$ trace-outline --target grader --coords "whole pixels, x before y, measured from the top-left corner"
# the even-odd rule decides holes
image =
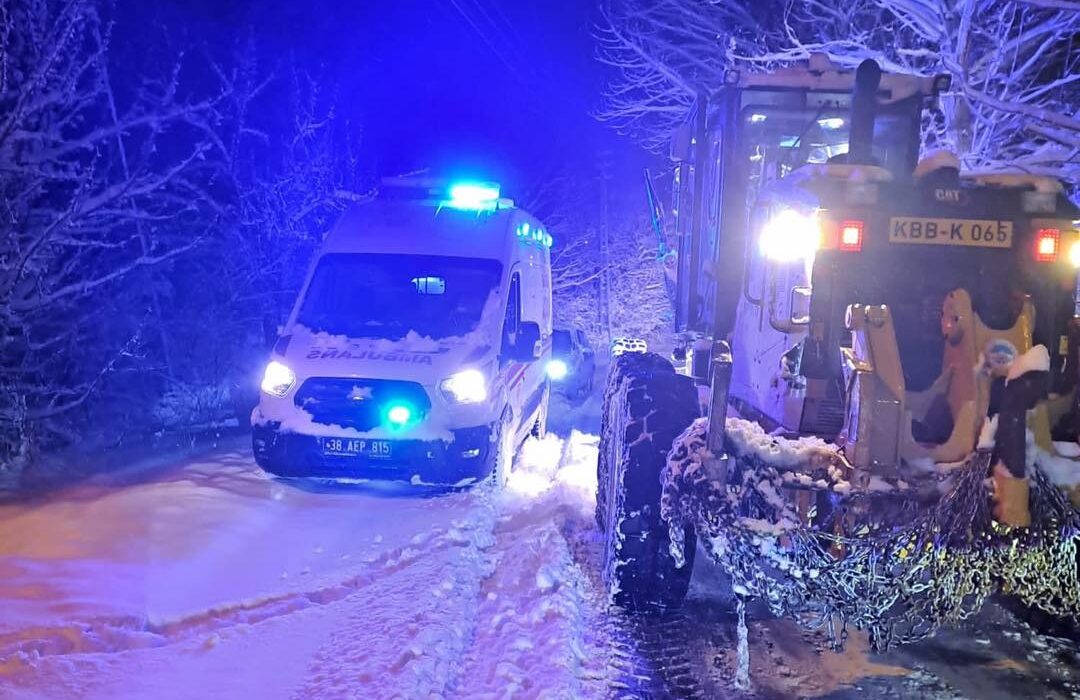
[[[975,613],[989,595],[1004,593],[1057,617],[1080,614],[1076,551],[1080,522],[1075,489],[1080,480],[1077,374],[1080,358],[1075,292],[1080,256],[1079,214],[1058,181],[1034,175],[964,173],[950,153],[920,154],[922,117],[949,85],[949,77],[884,74],[873,60],[847,71],[816,55],[805,65],[765,74],[727,73],[723,89],[700,97],[673,142],[674,198],[665,226],[674,240],[678,373],[669,359],[653,353],[628,353],[614,359],[606,388],[598,474],[597,521],[605,535],[604,576],[617,605],[659,611],[682,604],[698,546],[730,576],[738,604],[759,597],[778,614],[826,627],[840,645],[850,624],[868,630],[875,649],[915,640]]]

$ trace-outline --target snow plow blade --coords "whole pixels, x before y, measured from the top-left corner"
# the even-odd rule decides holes
[[[869,631],[871,645],[877,651],[929,637],[942,626],[959,622],[977,611],[989,595],[1003,593],[1057,618],[1080,615],[1080,583],[1077,576],[1077,542],[1080,531],[1080,511],[1037,469],[1027,476],[1030,493],[1030,526],[1016,528],[996,519],[988,482],[993,456],[987,449],[974,452],[962,464],[922,484],[877,478],[865,489],[851,484],[852,467],[834,447],[816,439],[789,440],[768,435],[757,424],[731,417],[727,420],[727,470],[717,469],[706,446],[706,419],[698,419],[676,442],[664,472],[662,517],[674,528],[693,527],[708,554],[728,573],[739,596],[762,598],[774,613],[813,627],[824,627],[837,647],[843,646],[849,625]],[[715,478],[726,470],[726,481]]]

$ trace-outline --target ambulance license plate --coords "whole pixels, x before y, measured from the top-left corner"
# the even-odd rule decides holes
[[[892,217],[890,221],[889,241],[893,243],[912,244],[929,244],[1005,248],[1012,247],[1013,225],[1011,221],[922,218],[902,217]]]
[[[363,457],[371,459],[390,459],[392,455],[392,442],[387,440],[373,440],[363,439],[322,437],[319,442],[323,456],[343,457]]]

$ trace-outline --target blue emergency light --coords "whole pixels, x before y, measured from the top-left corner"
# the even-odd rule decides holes
[[[523,222],[516,228],[516,235],[522,242],[535,244],[543,248],[551,248],[553,244],[553,237],[541,228],[532,228],[528,222]]]
[[[400,430],[411,424],[416,417],[413,407],[408,403],[401,401],[395,401],[384,408],[383,415],[383,423],[392,430]]]
[[[448,190],[449,199],[443,204],[448,207],[456,209],[484,211],[498,209],[500,196],[500,187],[497,183],[483,182],[459,182],[451,185]]]
[[[435,207],[477,212],[493,212],[498,210],[515,208],[513,200],[501,197],[501,188],[498,183],[489,181],[469,180],[449,181],[437,178],[407,176],[403,177],[382,178],[380,186],[379,195],[380,199],[410,201],[431,205]]]

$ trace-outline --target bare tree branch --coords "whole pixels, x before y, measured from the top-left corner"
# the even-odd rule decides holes
[[[604,0],[598,33],[599,59],[616,70],[599,116],[658,152],[665,149],[673,129],[679,125],[693,97],[688,86],[711,91],[721,86],[725,68],[742,66],[750,70],[771,70],[821,51],[841,65],[854,66],[866,58],[876,58],[887,71],[929,75],[947,71],[953,75],[953,92],[942,97],[942,119],[928,126],[927,143],[956,150],[966,168],[997,172],[1014,166],[1056,176],[1075,186],[1080,180],[1076,151],[1080,144],[1080,120],[1076,118],[1080,95],[1080,51],[1075,50],[1080,32],[1080,5],[1072,0],[777,0],[760,3],[726,0]]]

